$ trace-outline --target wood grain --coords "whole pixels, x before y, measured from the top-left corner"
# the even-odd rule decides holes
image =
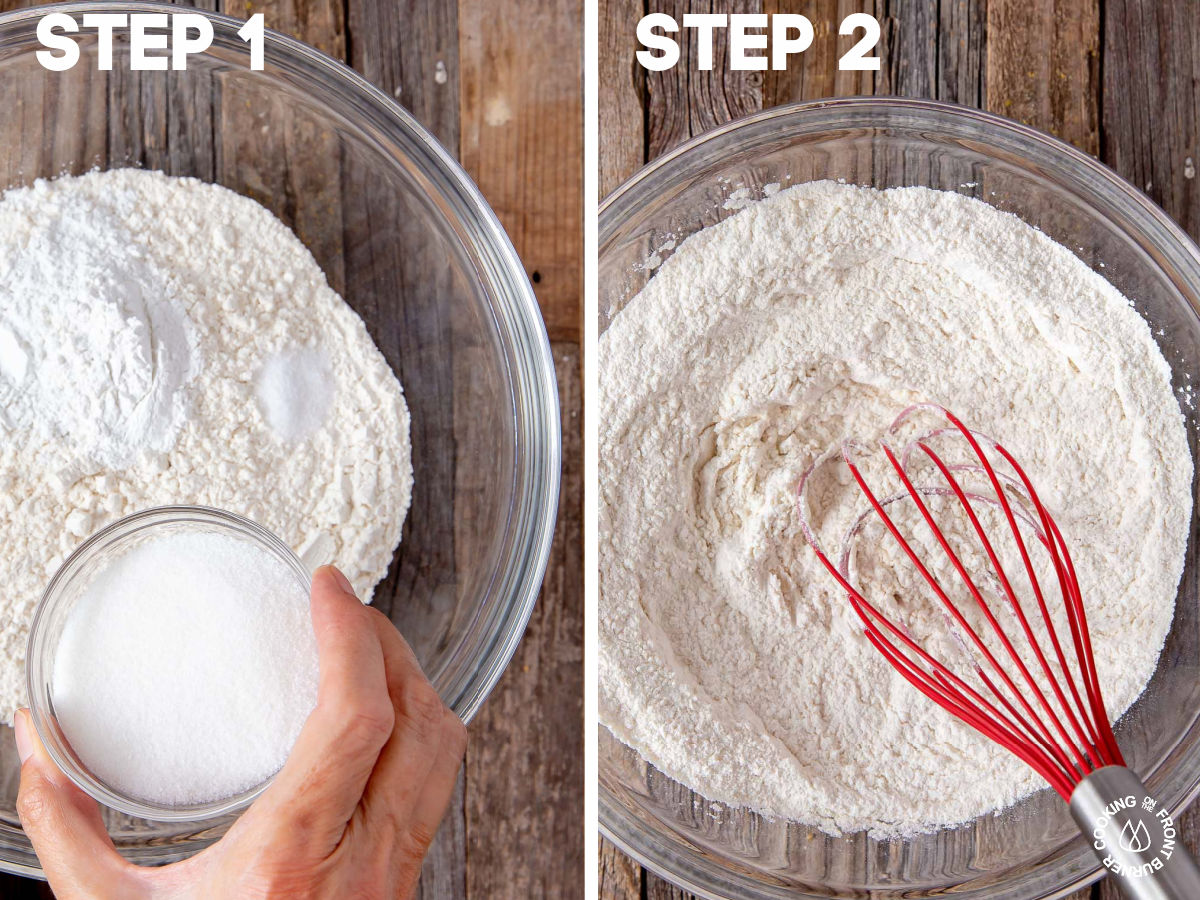
[[[387,5],[367,0],[349,0],[345,11],[347,61],[367,79],[400,102],[454,154],[459,144],[457,7],[453,4],[414,1]],[[427,545],[415,557],[417,563],[397,571],[398,595],[430,597],[432,602],[445,601],[451,586],[428,584],[431,571],[455,571],[458,540],[449,510],[435,499],[459,492],[457,460],[452,452],[431,453],[422,467],[424,477],[414,484],[414,506],[426,510],[426,521],[418,533],[408,528],[404,540],[422,539]],[[466,778],[461,773],[449,809],[424,862],[417,896],[423,900],[467,895]],[[420,371],[443,382],[433,395],[457,395],[453,370],[463,362],[457,353],[448,361],[444,348],[450,345],[453,326],[449,316],[423,316],[397,324],[410,340],[406,353]],[[375,253],[371,241],[357,240],[346,263],[354,270],[369,269],[394,280],[394,291],[450,289],[434,260],[397,259],[385,240]],[[453,434],[459,426],[454,411],[441,404],[413,412],[414,445],[443,447],[440,435]],[[353,174],[351,195],[363,199],[347,210],[347,234],[372,235],[369,224],[355,225],[355,217],[370,216],[375,185],[360,184]],[[418,617],[436,625],[440,619],[431,609]]]
[[[599,849],[599,865],[598,896],[604,900],[641,900],[643,879],[642,869],[637,863],[620,851],[607,839],[601,838]]]
[[[765,74],[763,107],[767,107],[834,96],[844,96],[874,93],[877,73],[870,71],[843,71],[838,68],[837,61],[855,42],[855,36],[839,36],[839,24],[849,14],[859,12],[878,15],[877,3],[871,0],[764,0],[764,11],[770,13],[790,13],[806,15],[812,24],[814,32],[813,43],[807,51],[792,58],[786,70],[768,70]],[[876,54],[883,56],[884,51],[882,47]]]
[[[222,11],[230,15],[245,19],[256,13],[262,13],[268,27],[304,41],[338,60],[346,61],[347,38],[345,8],[339,0],[222,0]]]
[[[598,195],[603,198],[644,164],[646,147],[645,111],[646,71],[636,60],[635,54],[639,47],[635,38],[636,25],[644,11],[642,0],[599,0],[598,20],[607,24],[601,33],[598,55],[599,80],[606,87],[598,95],[598,133],[604,136],[604,147],[600,156]]]
[[[553,345],[563,422],[563,474],[553,560],[525,636],[507,671],[472,725],[472,744],[467,760],[468,896],[481,898],[582,897],[583,760],[580,732],[582,713],[582,416],[581,353],[576,343],[557,343]]]
[[[446,147],[457,155],[460,135],[458,102],[460,69],[459,63],[458,8],[456,4],[415,0],[381,3],[376,0],[348,0],[347,27],[353,38],[350,48],[350,64],[371,82],[395,98]]]
[[[656,877],[652,877],[646,880],[644,896],[646,900],[699,900],[695,896],[664,880]]]
[[[1196,165],[1200,158],[1200,21],[1193,7],[1162,0],[1105,0],[1103,7],[1103,78],[1100,152],[1104,161],[1158,203],[1196,240],[1200,240],[1200,192],[1196,180]],[[1195,804],[1179,818],[1182,842],[1194,850],[1200,847],[1200,809]],[[1113,883],[1103,882],[1097,894],[1103,900],[1120,900],[1120,893]]]
[[[1099,0],[1047,0],[1032,4],[1025,0],[991,0],[988,5],[987,34],[986,106],[990,110],[1050,132],[1091,154],[1099,153],[1100,28]]]
[[[460,74],[461,159],[501,220],[526,266],[551,336],[559,386],[563,428],[563,477],[552,557],[539,601],[517,654],[472,727],[473,742],[467,758],[467,893],[474,898],[576,897],[582,894],[582,586],[581,357],[580,353],[582,262],[582,98],[579,74],[582,46],[578,28],[582,9],[578,0],[542,0],[497,6],[482,0],[459,0],[458,15]]]
[[[1200,184],[1195,176],[1200,165],[1200,20],[1195,7],[1162,0],[1106,0],[1104,7],[1103,123],[1102,150],[1104,161],[1158,203],[1195,238],[1200,237]]]
[[[922,97],[934,97],[937,78],[938,3],[934,0],[884,0],[878,13],[883,31],[883,45],[879,53],[882,58],[880,71],[875,90],[876,94]]]
[[[483,0],[461,0],[459,6],[461,122],[461,159],[499,217],[526,266],[552,340],[579,341],[581,332],[582,236],[582,96],[579,77],[582,51],[581,33],[573,24],[582,21],[582,0],[543,0],[505,3],[503,10]]]
[[[987,30],[987,0],[940,0],[938,5],[936,99],[981,108],[985,102],[985,41]]]
[[[759,71],[731,71],[728,65],[728,44],[725,30],[718,30],[713,41],[713,66],[708,72],[697,69],[698,43],[695,30],[685,29],[676,36],[681,46],[681,62],[670,70],[646,73],[646,98],[648,113],[647,160],[652,160],[693,136],[762,108],[763,73]],[[655,4],[655,9],[673,16],[678,23],[686,13],[762,13],[762,0],[671,0]]]

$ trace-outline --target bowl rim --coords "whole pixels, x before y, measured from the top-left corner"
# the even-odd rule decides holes
[[[514,495],[509,502],[509,523],[525,521],[525,529],[512,534],[513,549],[490,583],[493,589],[499,583],[504,595],[514,598],[505,620],[510,627],[498,630],[482,653],[479,674],[447,701],[464,722],[469,724],[503,673],[520,642],[539,595],[554,535],[561,478],[561,420],[553,355],[538,301],[516,250],[491,207],[464,168],[411,113],[353,69],[312,46],[268,27],[264,29],[264,54],[268,70],[252,74],[269,77],[272,51],[317,69],[329,80],[322,86],[345,97],[354,113],[372,116],[369,124],[377,128],[398,130],[415,139],[448,183],[443,188],[471,214],[472,232],[458,236],[485,264],[479,274],[493,302],[492,315],[499,318],[514,402],[524,404],[514,414]],[[124,12],[197,13],[223,28],[236,30],[246,21],[230,15],[153,0],[70,0],[0,13],[0,28],[27,25],[32,29],[43,16],[57,12],[77,15],[106,8]]]
[[[637,195],[642,185],[715,140],[778,119],[789,120],[819,111],[872,112],[907,112],[947,118],[1024,140],[1059,158],[1064,168],[1073,167],[1101,182],[1116,195],[1116,199],[1149,219],[1173,245],[1157,247],[1175,264],[1183,258],[1200,271],[1200,248],[1160,206],[1099,159],[1040,129],[980,109],[936,100],[883,95],[822,98],[770,107],[729,121],[692,137],[641,167],[610,192],[598,206],[597,253],[603,252],[607,235],[640,206]],[[679,872],[668,864],[667,853],[679,860],[675,847],[667,847],[661,832],[641,833],[637,845],[616,829],[625,818],[621,806],[601,782],[598,786],[598,828],[601,835],[645,868],[681,888],[709,900],[725,900],[709,879],[714,862],[697,867],[695,858],[689,858],[687,871]],[[1097,881],[1105,871],[1099,862],[1089,857],[1089,866],[1067,884],[1043,896],[1045,900],[1062,898]],[[1194,779],[1170,811],[1176,817],[1200,796],[1200,775]],[[791,890],[782,889],[770,896],[795,896]]]

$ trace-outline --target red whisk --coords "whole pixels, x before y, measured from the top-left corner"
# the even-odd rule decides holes
[[[886,439],[878,446],[900,489],[880,498],[867,483],[862,464],[869,446],[852,440],[814,464],[801,479],[797,498],[803,534],[823,564],[844,590],[862,622],[867,639],[903,677],[935,703],[1029,764],[1068,803],[1073,817],[1105,867],[1119,878],[1125,893],[1135,900],[1197,900],[1200,896],[1200,870],[1177,838],[1172,815],[1125,765],[1104,705],[1078,579],[1064,537],[1022,468],[1003,445],[969,428],[941,406],[922,404],[903,410],[887,434],[894,440],[922,414],[936,414],[939,423],[908,438],[897,453]],[[856,546],[871,523],[879,523],[930,594],[961,654],[959,671],[928,652],[925,640],[852,583],[851,564]],[[838,565],[823,551],[810,515],[810,494],[817,471],[830,464],[843,464],[870,506],[848,527]],[[918,529],[950,569],[939,578],[915,547]],[[970,450],[969,462],[948,463],[934,447],[950,440]],[[892,596],[893,606],[913,618],[930,611],[911,604],[912,597]],[[918,515],[906,530],[894,513],[903,506]],[[1057,596],[1043,590],[1038,567],[1057,584]],[[999,529],[990,537],[983,519],[995,520]],[[958,527],[953,539],[947,533],[950,515]],[[1059,633],[1063,619],[1070,639],[1065,645]],[[979,567],[972,573],[968,557]]]

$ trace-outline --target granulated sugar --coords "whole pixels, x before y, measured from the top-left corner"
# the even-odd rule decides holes
[[[1043,786],[1029,768],[929,702],[894,672],[862,635],[859,619],[799,534],[794,495],[801,472],[845,437],[878,438],[899,410],[917,401],[940,402],[1006,445],[1025,466],[1064,532],[1078,570],[1106,701],[1114,718],[1146,687],[1169,629],[1188,536],[1192,463],[1168,368],[1145,322],[1120,294],[1066,249],[1016,218],[967,197],[915,188],[882,192],[826,182],[786,189],[687,239],[615,318],[600,340],[600,712],[606,727],[661,770],[711,799],[822,827],[895,835],[960,823],[1011,804]],[[820,512],[831,521],[849,512],[836,504]]]
[[[74,751],[97,778],[132,796],[165,805],[204,803],[232,796],[263,782],[281,767],[315,701],[318,666],[307,595],[295,572],[277,557],[248,540],[222,533],[174,533],[153,538],[129,550],[99,572],[70,611],[55,658],[52,692],[57,718]]]

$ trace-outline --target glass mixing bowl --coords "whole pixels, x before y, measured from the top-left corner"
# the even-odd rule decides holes
[[[268,31],[263,72],[249,69],[249,46],[235,35],[241,23],[213,13],[214,43],[179,72],[129,71],[127,33],[118,31],[111,71],[97,71],[95,31],[80,31],[81,60],[68,72],[49,72],[35,58],[37,21],[48,11],[174,12],[169,4],[127,3],[45,6],[0,16],[0,186],[25,185],[40,177],[135,165],[221,184],[264,204],[298,233],[344,299],[365,318],[369,331],[403,384],[412,419],[414,488],[402,542],[374,601],[403,631],[444,700],[464,719],[470,720],[504,669],[525,628],[548,558],[559,485],[560,433],[554,370],[544,327],[523,267],[492,211],[457,163],[408,113],[345,66],[298,42]],[[229,822],[155,823],[109,812],[107,823],[121,852],[139,863],[156,864],[190,855],[221,835]],[[0,869],[40,875],[36,859],[14,812],[19,766],[10,728],[0,733]]]
[[[1189,390],[1200,379],[1200,255],[1185,234],[1150,200],[1095,160],[1038,131],[982,112],[933,102],[892,99],[845,99],[776,108],[706,133],[640,171],[602,204],[599,227],[600,329],[650,278],[655,257],[664,258],[687,236],[734,213],[724,207],[730,195],[762,197],[764,187],[827,179],[880,187],[918,185],[963,192],[1024,218],[1069,248],[1124,293],[1148,321],[1171,369],[1194,457],[1199,433]],[[997,816],[983,817],[964,827],[909,839],[875,840],[860,833],[834,837],[820,831],[712,803],[656,770],[601,727],[599,737],[600,823],[603,834],[650,869],[705,898],[916,898],[951,895],[959,899],[1060,897],[1098,877],[1099,866],[1056,795],[1045,790]],[[1194,508],[1192,531],[1172,628],[1151,685],[1115,728],[1130,764],[1154,793],[1177,812],[1200,791],[1200,593]]]

